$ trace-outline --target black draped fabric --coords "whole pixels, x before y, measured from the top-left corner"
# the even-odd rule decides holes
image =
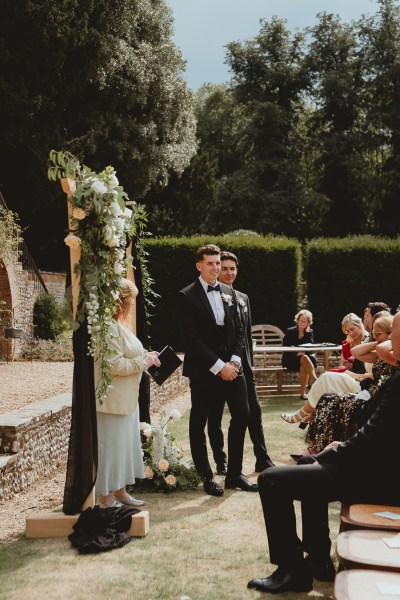
[[[71,423],[66,479],[64,491],[63,510],[65,514],[73,515],[80,511],[95,484],[98,460],[96,406],[93,359],[88,353],[88,345],[89,337],[86,320],[73,335],[74,364]]]
[[[120,547],[131,541],[131,537],[126,532],[131,528],[131,516],[141,511],[136,508],[126,506],[102,508],[96,506],[89,508],[82,512],[76,524],[73,526],[74,532],[67,537],[71,543],[80,553],[89,554],[107,551],[116,548]]]
[[[136,335],[146,349],[149,349],[149,336],[143,290],[142,273],[139,259],[136,252],[133,256],[133,261],[135,281],[139,294],[136,300],[136,324],[137,330]],[[139,393],[139,418],[141,422],[151,423],[150,416],[150,377],[144,372],[140,382]],[[133,253],[139,242],[138,237],[133,240]]]

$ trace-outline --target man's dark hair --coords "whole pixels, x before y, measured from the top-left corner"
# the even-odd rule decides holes
[[[382,311],[386,311],[390,313],[391,311],[390,307],[385,303],[383,302],[378,301],[376,302],[370,302],[368,303],[366,308],[369,308],[372,316],[375,316],[378,312]]]
[[[236,266],[238,266],[238,259],[234,253],[227,251],[222,251],[221,254],[221,262],[223,262],[225,260],[231,260],[235,262]]]
[[[221,254],[221,251],[219,247],[213,244],[208,244],[199,248],[196,253],[196,262],[201,262],[203,259],[205,255],[217,255]]]

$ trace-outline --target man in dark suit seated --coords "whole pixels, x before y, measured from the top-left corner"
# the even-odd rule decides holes
[[[223,398],[227,402],[231,415],[228,437],[228,465],[225,483],[225,488],[239,488],[245,491],[257,491],[257,485],[249,482],[241,473],[242,467],[244,440],[249,414],[247,398],[246,382],[241,365],[241,358],[244,342],[244,332],[233,300],[231,288],[223,284],[218,284],[217,279],[221,269],[220,250],[216,245],[207,245],[198,249],[196,256],[196,267],[200,274],[199,278],[179,292],[179,315],[182,327],[185,355],[182,375],[189,377],[192,403],[189,425],[189,434],[192,457],[197,470],[203,478],[203,486],[206,493],[216,496],[223,495],[223,490],[214,479],[208,458],[205,429],[211,405]]]
[[[244,350],[242,360],[243,370],[246,381],[249,410],[250,414],[248,428],[256,459],[255,472],[260,472],[274,465],[267,452],[263,428],[261,407],[257,395],[253,369],[253,351],[251,331],[252,324],[249,299],[247,295],[232,288],[238,314],[244,329]],[[224,398],[212,405],[208,421],[208,435],[217,468],[217,473],[223,474],[226,468],[226,456],[224,452],[224,439],[221,424],[225,402]],[[221,254],[221,270],[218,280],[222,283],[232,287],[237,276],[238,270],[238,260],[235,254],[223,250]]]
[[[329,536],[328,503],[337,500],[349,503],[360,503],[400,505],[400,488],[398,482],[398,464],[400,457],[398,438],[398,429],[400,421],[400,373],[396,373],[380,387],[377,408],[365,425],[346,442],[333,442],[318,455],[301,459],[299,465],[270,468],[259,476],[258,481],[270,552],[270,561],[279,567],[269,577],[251,580],[247,586],[263,592],[278,593],[288,591],[305,592],[312,589],[313,577],[323,581],[332,581],[336,575],[330,555],[331,543]],[[400,360],[400,314],[396,314],[393,321],[391,338],[394,356]],[[302,541],[297,536],[293,500],[301,500],[302,524]]]

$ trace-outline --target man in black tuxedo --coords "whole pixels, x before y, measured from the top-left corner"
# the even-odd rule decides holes
[[[308,591],[312,589],[313,577],[325,581],[334,580],[335,572],[330,555],[331,542],[329,537],[328,502],[339,500],[348,503],[362,503],[400,505],[400,490],[397,477],[400,452],[398,440],[398,428],[400,420],[400,373],[397,373],[381,386],[375,397],[377,407],[367,423],[346,442],[333,442],[319,454],[301,459],[302,464],[270,468],[258,477],[259,489],[267,532],[271,563],[278,565],[278,569],[268,578],[250,580],[247,586],[264,592],[276,593],[288,591]],[[394,356],[400,360],[400,313],[393,320],[391,339]],[[296,519],[293,504],[294,499],[301,501],[302,521],[302,541],[298,537],[296,531]],[[304,559],[303,552],[309,555]]]
[[[258,400],[253,370],[253,350],[251,332],[251,314],[248,296],[232,288],[237,311],[244,330],[244,350],[242,360],[243,370],[246,382],[250,417],[248,427],[253,446],[254,454],[256,458],[255,471],[260,472],[269,467],[274,466],[267,452],[263,429],[261,408]],[[212,405],[208,421],[208,435],[218,473],[223,474],[226,467],[226,456],[224,452],[224,439],[221,424],[225,402],[221,397],[220,402],[216,402]],[[235,254],[223,250],[221,254],[221,270],[218,281],[232,287],[238,272],[238,260]]]
[[[228,435],[228,465],[225,488],[239,488],[246,491],[257,491],[257,486],[249,482],[241,473],[242,467],[244,439],[249,416],[246,383],[241,366],[241,357],[244,341],[243,328],[238,317],[231,288],[223,284],[217,284],[217,279],[221,269],[220,250],[216,245],[207,245],[198,249],[196,256],[196,267],[200,274],[197,280],[179,292],[179,305],[185,352],[183,374],[190,378],[191,400],[192,404],[189,425],[189,434],[192,457],[197,470],[203,478],[203,487],[207,494],[218,496],[223,495],[223,490],[213,478],[213,474],[208,459],[205,429],[211,406],[222,398],[226,399],[231,415],[231,419]]]

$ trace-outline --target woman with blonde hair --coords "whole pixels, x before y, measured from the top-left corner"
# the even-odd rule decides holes
[[[110,387],[102,404],[97,403],[98,457],[98,466],[96,484],[96,490],[99,494],[99,507],[105,508],[122,504],[135,507],[143,505],[144,501],[135,499],[126,492],[126,485],[133,485],[136,478],[145,478],[140,435],[138,398],[140,381],[143,372],[153,365],[160,366],[157,352],[147,352],[129,327],[128,320],[130,310],[138,293],[137,287],[127,279],[123,279],[107,341],[110,351],[108,358],[112,378]],[[95,360],[95,385],[99,379],[99,366]]]
[[[334,440],[343,441],[349,438],[365,423],[376,407],[375,395],[381,384],[399,369],[396,358],[394,358],[389,338],[393,321],[393,317],[390,313],[380,312],[373,319],[371,332],[374,340],[354,347],[351,353],[357,358],[373,363],[372,374],[360,375],[362,391],[357,394],[351,393],[344,394],[326,393],[321,398],[312,417],[306,438],[308,445],[308,453],[318,453]]]
[[[304,428],[308,422],[319,400],[323,394],[328,392],[345,393],[356,393],[361,390],[359,377],[366,371],[363,362],[355,358],[351,360],[345,356],[342,343],[341,368],[334,371],[328,371],[324,373],[315,381],[307,395],[307,400],[303,406],[297,411],[293,413],[282,413],[282,418],[289,423],[299,423]],[[366,341],[368,337],[364,327],[362,319],[354,313],[350,313],[342,319],[342,331],[347,336],[345,341],[350,349]]]
[[[317,379],[315,371],[317,364],[315,357],[311,354],[304,351],[295,352],[284,352],[282,356],[282,366],[291,371],[298,371],[300,379],[300,395],[301,399],[306,399],[306,395],[307,386],[310,385]],[[314,343],[313,331],[311,328],[313,321],[312,313],[306,309],[302,309],[296,314],[294,319],[296,326],[288,328],[283,339],[283,346],[297,346],[308,343]]]

